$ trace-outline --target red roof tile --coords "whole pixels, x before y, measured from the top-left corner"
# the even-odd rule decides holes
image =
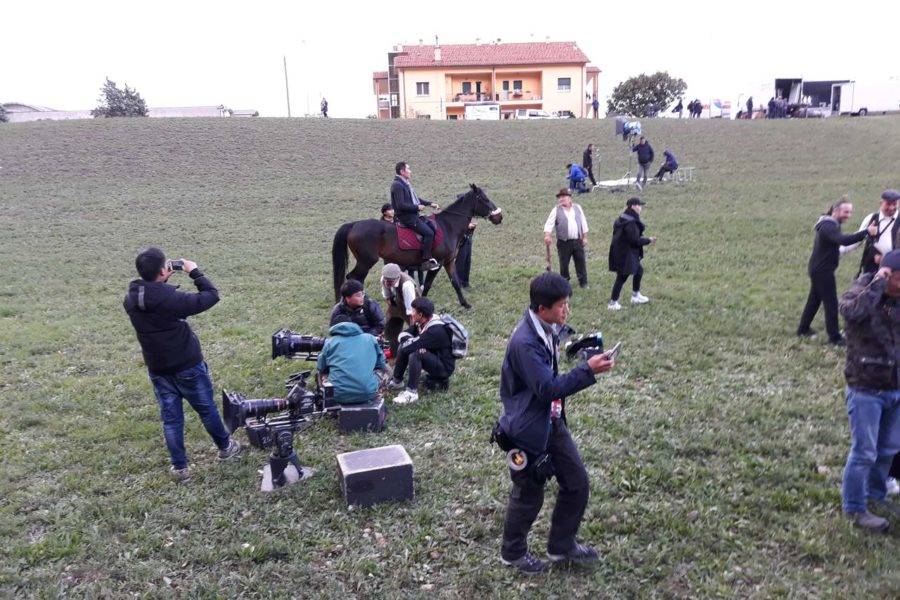
[[[396,57],[394,64],[399,68],[445,66],[496,66],[546,64],[583,64],[589,62],[588,58],[577,46],[574,42],[534,42],[529,43],[477,44],[440,45],[441,61],[435,61],[435,47],[431,45],[417,45],[403,46],[403,54]]]

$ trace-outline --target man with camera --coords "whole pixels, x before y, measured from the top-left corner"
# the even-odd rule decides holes
[[[183,482],[191,478],[184,443],[184,418],[182,401],[186,399],[199,416],[206,430],[218,448],[218,459],[227,460],[240,453],[241,445],[230,437],[224,426],[214,399],[212,384],[199,341],[185,318],[203,312],[219,301],[218,291],[210,280],[202,274],[195,262],[185,259],[170,262],[159,248],[150,247],[140,253],[134,262],[141,278],[131,281],[123,305],[135,329],[159,406],[165,440],[170,455],[172,476],[176,481]],[[197,288],[198,293],[185,293],[166,282],[177,271],[187,272]]]
[[[400,162],[395,165],[396,175],[390,189],[391,203],[395,213],[395,220],[422,236],[422,254],[423,262],[420,270],[424,271],[440,269],[441,265],[432,256],[432,248],[436,226],[433,222],[421,217],[419,213],[428,205],[437,211],[440,207],[438,204],[418,197],[410,184],[411,170],[407,162]]]
[[[350,278],[340,287],[341,301],[334,306],[330,317],[330,326],[336,325],[338,316],[347,316],[350,321],[358,325],[363,333],[367,333],[377,337],[381,335],[385,325],[383,313],[377,303],[365,294],[362,282]]]
[[[445,387],[449,378],[455,370],[455,358],[452,352],[452,336],[446,325],[439,319],[434,316],[434,304],[430,299],[422,297],[412,301],[412,326],[399,336],[400,346],[395,364],[393,378],[388,385],[388,389],[403,389],[403,375],[409,366],[409,376],[405,391],[401,392],[393,401],[398,404],[408,404],[418,402],[418,384],[422,369],[426,371],[437,386]]]
[[[843,475],[842,494],[842,511],[860,527],[870,532],[884,532],[889,526],[889,520],[869,512],[869,502],[896,517],[900,517],[900,507],[886,500],[886,480],[893,459],[900,449],[900,249],[883,255],[877,272],[864,274],[855,281],[841,299],[839,309],[845,320],[847,355],[845,370],[847,411],[850,423],[851,445]]]
[[[387,364],[383,353],[375,337],[364,332],[360,326],[352,321],[349,316],[340,314],[334,319],[329,331],[330,336],[321,351],[317,360],[317,369],[321,375],[326,376],[334,391],[334,398],[337,403],[344,405],[370,402],[377,397],[381,379],[375,372],[385,370]]]
[[[528,552],[527,536],[543,504],[545,482],[555,474],[559,485],[556,504],[551,521],[547,550],[550,561],[587,563],[599,560],[596,550],[575,541],[589,496],[588,474],[567,427],[565,408],[565,398],[594,384],[596,375],[613,369],[614,361],[607,353],[593,355],[587,361],[562,376],[559,372],[559,332],[568,319],[571,287],[568,281],[555,273],[543,273],[532,280],[530,287],[530,304],[509,340],[501,370],[500,395],[504,410],[494,434],[502,439],[500,445],[506,450],[517,448],[527,456],[526,468],[510,471],[513,487],[510,493],[501,546],[501,560],[527,574],[541,573],[546,567],[545,563]]]
[[[392,358],[397,356],[398,342],[398,337],[403,328],[412,324],[412,302],[422,294],[420,288],[410,276],[402,272],[399,266],[393,263],[388,263],[382,269],[381,286],[382,296],[386,301],[386,322],[383,336],[387,339]]]

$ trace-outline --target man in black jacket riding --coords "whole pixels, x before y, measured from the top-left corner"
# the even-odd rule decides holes
[[[407,162],[400,162],[395,165],[396,175],[390,188],[391,204],[395,213],[395,220],[422,236],[422,251],[423,261],[421,271],[440,269],[440,264],[432,258],[432,246],[435,233],[435,224],[419,216],[420,211],[429,206],[436,210],[440,208],[439,204],[418,197],[410,184],[411,171]]]
[[[188,481],[190,474],[184,443],[184,418],[182,400],[186,400],[197,413],[211,438],[219,449],[218,455],[221,460],[231,459],[241,451],[240,443],[230,437],[221,419],[213,394],[213,387],[198,339],[187,322],[186,317],[203,312],[219,301],[218,291],[210,280],[202,274],[195,263],[189,260],[169,261],[160,249],[151,247],[139,253],[135,262],[140,278],[132,281],[122,303],[135,329],[158,403],[166,444],[171,458],[173,478],[179,482]],[[188,273],[199,293],[182,292],[166,281],[178,270]]]
[[[340,287],[341,301],[334,306],[331,314],[329,327],[335,325],[337,317],[343,315],[349,317],[350,321],[359,325],[363,332],[378,337],[383,333],[385,325],[384,316],[378,304],[365,294],[362,282],[350,278]]]
[[[828,212],[820,217],[815,226],[815,238],[813,250],[808,263],[808,273],[812,283],[797,331],[797,336],[812,337],[816,333],[810,326],[820,306],[824,304],[826,330],[831,344],[844,347],[845,342],[840,332],[838,320],[838,306],[835,273],[838,266],[840,254],[840,246],[850,245],[865,239],[867,235],[875,236],[878,232],[875,224],[852,234],[842,234],[841,225],[851,217],[853,205],[844,199],[831,206]]]
[[[408,366],[409,376],[405,391],[401,392],[393,401],[399,404],[410,404],[418,401],[418,384],[421,371],[425,370],[434,381],[445,385],[455,369],[455,358],[452,352],[452,336],[446,325],[434,315],[434,304],[429,298],[420,297],[412,301],[412,325],[407,331],[400,334],[399,339],[400,345],[392,379],[388,385],[388,389],[400,389],[404,387],[402,379]]]

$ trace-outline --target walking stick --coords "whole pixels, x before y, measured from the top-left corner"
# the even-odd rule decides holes
[[[549,244],[545,244],[546,254],[546,265],[545,269],[548,273],[552,271],[551,265],[550,246]]]

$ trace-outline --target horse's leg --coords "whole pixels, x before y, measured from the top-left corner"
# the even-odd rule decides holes
[[[455,257],[448,263],[445,263],[444,267],[446,271],[460,303],[466,310],[472,310],[472,306],[465,299],[460,283],[456,274]],[[436,270],[431,272],[437,274]]]
[[[423,288],[422,295],[426,297],[430,290],[433,283],[439,271],[440,270],[432,270],[427,272]]]

